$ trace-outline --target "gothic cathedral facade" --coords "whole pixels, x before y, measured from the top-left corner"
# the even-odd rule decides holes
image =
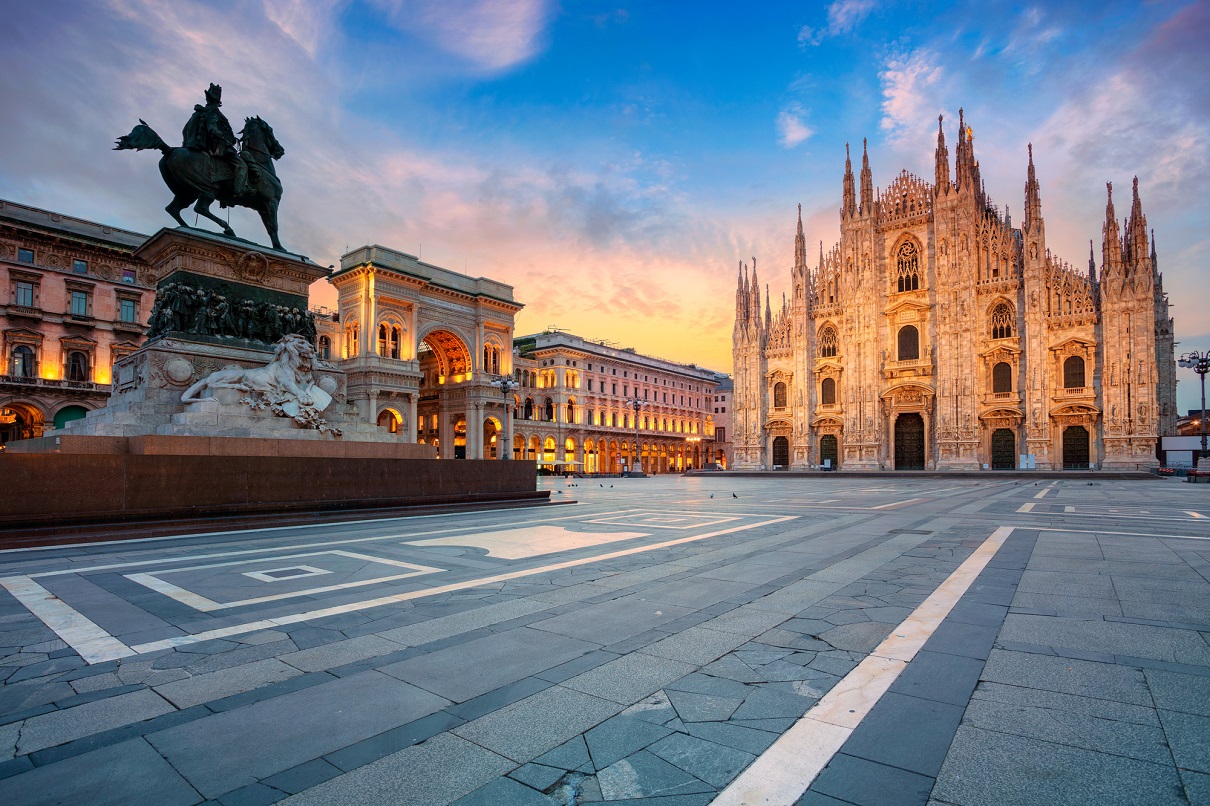
[[[1099,272],[1092,254],[1085,274],[1048,251],[1039,189],[1030,147],[1023,223],[1019,229],[987,198],[973,151],[973,135],[960,113],[954,179],[940,118],[933,184],[904,171],[884,190],[875,192],[867,153],[863,153],[859,190],[846,153],[840,242],[808,267],[800,207],[791,293],[774,312],[766,289],[763,311],[756,266],[740,265],[733,339],[734,377],[733,468],[804,469],[823,467],[842,470],[1063,468],[1135,470],[1156,465],[1158,435],[1175,433],[1176,405],[1173,324],[1135,179],[1130,216],[1119,223],[1109,186]]]

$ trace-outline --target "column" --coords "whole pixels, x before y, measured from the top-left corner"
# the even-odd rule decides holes
[[[468,417],[467,430],[467,459],[484,459],[484,436],[483,409],[481,403],[473,402],[468,407],[467,413]]]
[[[453,429],[449,423],[450,413],[444,400],[441,400],[438,407],[438,429],[439,451],[441,459],[452,459],[454,455],[453,434]]]

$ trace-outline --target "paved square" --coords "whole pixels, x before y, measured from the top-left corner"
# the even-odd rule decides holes
[[[987,474],[962,477],[708,476],[542,483],[577,501],[573,506],[342,523],[0,553],[0,803],[94,803],[101,791],[116,802],[562,804],[645,800],[665,804],[818,803],[1205,803],[1210,775],[1210,503],[1203,487],[1173,480],[1035,479]]]

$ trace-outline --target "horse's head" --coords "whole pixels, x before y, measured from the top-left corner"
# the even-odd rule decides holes
[[[245,119],[245,124],[241,133],[241,143],[244,147],[248,147],[266,152],[274,159],[280,159],[284,154],[284,149],[276,139],[272,127],[258,116]]]

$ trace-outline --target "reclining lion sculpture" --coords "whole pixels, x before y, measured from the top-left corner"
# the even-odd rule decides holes
[[[192,386],[182,394],[181,401],[186,404],[201,402],[204,393],[212,393],[219,389],[232,389],[246,393],[240,402],[248,404],[254,411],[268,408],[278,415],[292,418],[298,425],[339,434],[338,430],[332,428],[318,415],[331,404],[332,396],[314,382],[315,349],[309,341],[297,334],[290,334],[283,337],[275,346],[273,359],[265,366],[253,368],[236,368],[217,371]]]

